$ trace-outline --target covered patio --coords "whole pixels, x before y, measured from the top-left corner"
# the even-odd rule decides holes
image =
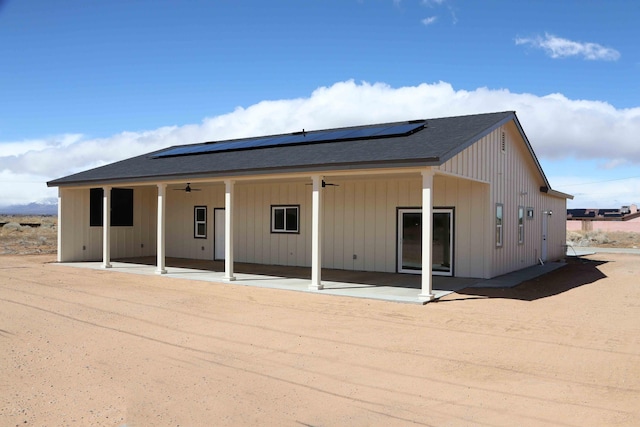
[[[235,263],[236,280],[230,283],[237,285],[361,298],[403,303],[424,304],[428,302],[421,298],[421,279],[419,275],[340,270],[336,269],[322,269],[322,290],[310,289],[308,285],[311,274],[311,267],[295,267],[242,263]],[[491,279],[486,280],[471,278],[433,276],[433,291],[435,300],[462,289],[470,287],[513,287],[525,281],[542,275],[561,267],[565,263],[548,263],[544,265],[538,265]],[[229,283],[225,278],[224,261],[214,261],[167,257],[166,262],[166,273],[162,277],[218,283]],[[145,275],[156,275],[156,257],[138,257],[113,260],[110,271]],[[69,262],[61,264],[80,268],[103,269],[102,262]]]

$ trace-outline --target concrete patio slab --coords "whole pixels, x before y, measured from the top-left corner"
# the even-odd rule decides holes
[[[566,265],[564,262],[549,262],[542,265],[540,264],[526,268],[490,279],[482,280],[469,286],[469,287],[482,288],[512,288],[526,281],[530,280],[548,273]]]
[[[235,272],[235,280],[230,282],[224,279],[224,272],[207,269],[176,267],[168,260],[167,274],[157,275],[155,265],[140,263],[114,261],[108,271],[190,280],[195,280],[216,283],[231,283],[235,285],[294,291],[316,294],[342,296],[389,301],[402,303],[425,304],[424,300],[420,298],[419,276],[400,274],[357,272],[356,278],[366,283],[354,282],[354,272],[345,271],[342,275],[340,270],[331,270],[329,275],[333,277],[344,277],[345,281],[335,280],[322,280],[324,290],[308,290],[310,279],[303,277],[292,277]],[[513,287],[523,282],[547,273],[563,266],[565,263],[548,263],[544,265],[538,265],[489,280],[484,280],[435,276],[433,282],[435,300],[467,287]],[[60,264],[76,268],[103,269],[101,262],[74,262]],[[174,265],[188,262],[198,266],[198,260],[176,260]],[[279,272],[287,273],[287,267],[279,268]],[[378,276],[383,284],[374,284]],[[296,268],[292,268],[291,272],[299,273]]]

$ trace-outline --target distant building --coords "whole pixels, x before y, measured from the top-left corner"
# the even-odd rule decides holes
[[[627,231],[640,232],[640,213],[636,204],[632,204],[614,208],[592,209],[567,209],[567,229],[571,231],[581,230],[584,231],[598,230],[609,231]]]

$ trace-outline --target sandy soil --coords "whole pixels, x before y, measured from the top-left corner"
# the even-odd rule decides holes
[[[0,255],[9,254],[55,254],[57,250],[57,218],[50,216],[12,216],[0,215],[0,223],[9,225],[0,227]],[[37,224],[40,225],[36,227],[30,226],[20,226],[20,223]]]
[[[640,248],[640,233],[635,232],[615,231],[603,231],[599,230],[591,231],[566,231],[567,242],[576,247],[593,247],[616,248]]]
[[[575,262],[548,275],[510,290],[468,289],[426,306],[410,305],[219,284],[80,269],[54,264],[52,255],[0,256],[0,426],[81,426],[177,426],[224,425],[361,426],[379,425],[496,426],[596,426],[639,425],[640,405],[640,256],[599,254],[584,262]]]

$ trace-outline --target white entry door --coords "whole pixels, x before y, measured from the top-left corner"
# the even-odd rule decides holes
[[[420,274],[422,270],[422,209],[398,209],[398,272]],[[433,209],[432,226],[432,273],[436,275],[453,276],[453,209],[448,208]]]
[[[214,260],[225,260],[225,208],[214,208]]]

